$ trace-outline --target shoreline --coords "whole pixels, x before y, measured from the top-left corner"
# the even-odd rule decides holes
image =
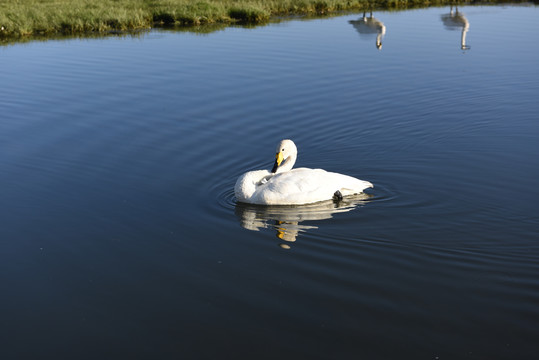
[[[234,1],[220,0],[170,0],[166,1],[152,0],[20,0],[15,3],[0,3],[0,41],[19,41],[33,37],[78,36],[124,32],[129,32],[154,28],[191,28],[203,25],[257,25],[267,23],[278,18],[293,16],[327,16],[343,12],[379,10],[398,10],[455,5],[488,5],[506,3],[525,3],[529,1],[471,1],[459,2],[448,0],[269,0],[238,0]]]

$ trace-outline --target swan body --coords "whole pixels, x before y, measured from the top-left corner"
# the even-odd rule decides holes
[[[276,160],[272,171],[264,170],[249,171],[238,178],[235,187],[235,196],[239,202],[264,205],[292,205],[307,204],[332,199],[335,195],[346,196],[361,193],[365,189],[373,186],[370,182],[357,179],[353,177],[320,169],[299,168],[292,169],[297,157],[297,148],[291,140],[282,140],[277,148]]]

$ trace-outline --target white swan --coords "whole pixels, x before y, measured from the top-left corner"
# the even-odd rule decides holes
[[[277,148],[275,164],[271,172],[267,170],[260,170],[250,171],[240,176],[235,185],[235,196],[239,202],[264,205],[296,205],[312,203],[336,198],[340,199],[344,196],[361,193],[365,189],[374,186],[369,182],[349,176],[318,169],[300,168],[292,169],[297,159],[297,148],[293,141],[287,139],[280,142]]]
[[[349,21],[360,34],[361,35],[365,35],[376,34],[376,45],[377,49],[382,50],[382,40],[386,33],[386,27],[383,22],[373,17],[370,11],[370,17],[367,17],[365,12],[363,13],[363,17],[357,20],[353,20]]]
[[[459,12],[458,7],[456,7],[456,12],[453,11],[453,7],[451,5],[450,9],[450,13],[442,15],[441,18],[445,26],[449,30],[456,30],[461,29],[461,50],[469,50],[470,46],[466,44],[466,35],[469,30],[470,23],[467,19],[464,14]]]

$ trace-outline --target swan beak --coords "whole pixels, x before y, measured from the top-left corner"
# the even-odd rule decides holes
[[[274,165],[272,169],[272,173],[275,173],[278,167],[282,163],[283,159],[283,155],[282,152],[278,152],[276,155],[276,159]]]

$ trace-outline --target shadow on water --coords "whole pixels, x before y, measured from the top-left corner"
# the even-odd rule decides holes
[[[452,5],[450,8],[450,13],[441,15],[441,19],[446,29],[453,31],[457,30],[461,30],[461,41],[460,48],[465,51],[470,49],[470,45],[466,45],[466,36],[469,29],[469,22],[463,13],[459,12],[457,5],[454,11]]]
[[[291,243],[296,241],[300,233],[310,231],[318,228],[317,226],[302,224],[303,222],[324,220],[332,218],[334,214],[348,212],[366,204],[374,195],[364,193],[346,197],[340,201],[334,200],[325,201],[312,204],[292,206],[268,206],[237,203],[235,207],[235,213],[243,228],[254,231],[259,231],[263,229],[269,229],[275,231],[276,237],[284,241],[280,246],[285,249],[289,249]]]
[[[386,27],[383,22],[373,17],[371,9],[369,16],[366,16],[366,12],[363,12],[363,16],[357,20],[353,20],[349,21],[359,33],[361,37],[365,37],[369,39],[374,35],[376,35],[375,45],[377,49],[382,50],[382,40],[385,35],[386,31]]]
[[[94,32],[78,34],[65,34],[61,33],[51,34],[37,34],[30,36],[13,37],[3,36],[0,32],[0,46],[5,46],[23,43],[27,43],[36,41],[65,40],[69,40],[78,39],[82,40],[93,39],[120,38],[143,38],[152,32],[152,29],[141,29],[139,30],[134,30],[99,32]],[[206,35],[234,27],[241,28],[254,28],[260,26],[265,26],[265,24],[254,25],[248,24],[239,24],[233,25],[221,23],[214,23],[195,26],[163,26],[156,28],[161,31],[181,32],[199,35]]]
[[[53,40],[58,41],[67,41],[75,39],[85,40],[113,38],[120,38],[143,39],[149,32],[149,30],[133,30],[129,31],[119,31],[99,32],[79,34],[38,34],[30,36],[16,37],[4,37],[0,35],[0,46],[6,46],[25,43],[36,42],[45,42]]]

